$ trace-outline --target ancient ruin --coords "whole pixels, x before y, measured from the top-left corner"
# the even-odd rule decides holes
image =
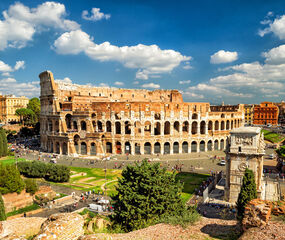
[[[242,126],[244,117],[243,105],[229,106],[212,106],[208,103],[189,103],[183,102],[182,95],[178,90],[158,90],[150,91],[142,89],[122,89],[103,87],[82,86],[61,81],[57,83],[49,70],[39,74],[41,89],[41,121],[41,147],[46,151],[62,154],[73,155],[96,155],[100,156],[111,154],[178,154],[203,151],[224,150],[225,142],[230,130]]]
[[[263,157],[265,153],[265,146],[263,134],[261,132],[261,128],[257,127],[243,127],[232,130],[230,133],[230,136],[227,143],[226,156],[226,177],[225,196],[225,200],[226,200],[232,203],[235,203],[238,197],[242,183],[242,179],[246,168],[251,169],[255,175],[255,179],[256,183],[258,196],[261,197],[262,189],[263,160]]]

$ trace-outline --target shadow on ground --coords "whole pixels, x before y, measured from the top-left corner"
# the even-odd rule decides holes
[[[241,227],[238,225],[226,225],[212,224],[208,224],[206,225],[200,229],[203,233],[207,234],[211,237],[224,240],[234,240],[238,239],[241,235],[242,234]]]

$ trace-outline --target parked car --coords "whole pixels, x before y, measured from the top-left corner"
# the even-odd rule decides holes
[[[89,204],[87,208],[89,208],[87,209],[93,212],[103,212],[103,206],[96,204]]]
[[[221,166],[225,166],[226,165],[226,161],[225,160],[221,160],[220,163]]]

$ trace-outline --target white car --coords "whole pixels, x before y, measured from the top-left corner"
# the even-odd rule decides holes
[[[226,161],[225,160],[221,160],[220,163],[221,166],[225,166],[226,165]]]
[[[103,212],[103,206],[96,204],[89,204],[87,208],[89,210],[93,212]]]

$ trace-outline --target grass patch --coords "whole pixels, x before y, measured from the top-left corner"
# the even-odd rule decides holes
[[[176,175],[176,179],[183,183],[184,185],[183,187],[183,191],[181,195],[183,202],[185,202],[185,203],[191,198],[195,191],[195,189],[199,188],[199,187],[203,181],[207,180],[207,178],[211,175],[205,174],[191,173],[181,172]]]
[[[264,135],[264,139],[269,141],[273,143],[277,143],[283,140],[284,138],[285,140],[285,137],[284,136],[277,133],[272,132],[268,130],[262,129],[261,131]]]
[[[17,210],[10,212],[6,214],[7,216],[8,217],[13,216],[18,214],[22,214],[26,212],[26,213],[40,208],[40,206],[34,203],[34,204],[31,205],[23,208],[21,208]]]
[[[14,164],[16,163],[15,158],[14,156],[7,156],[5,157],[4,157],[0,159],[0,163],[4,164],[2,165],[10,164]],[[26,161],[26,159],[22,158],[17,158],[17,162],[24,161]]]

